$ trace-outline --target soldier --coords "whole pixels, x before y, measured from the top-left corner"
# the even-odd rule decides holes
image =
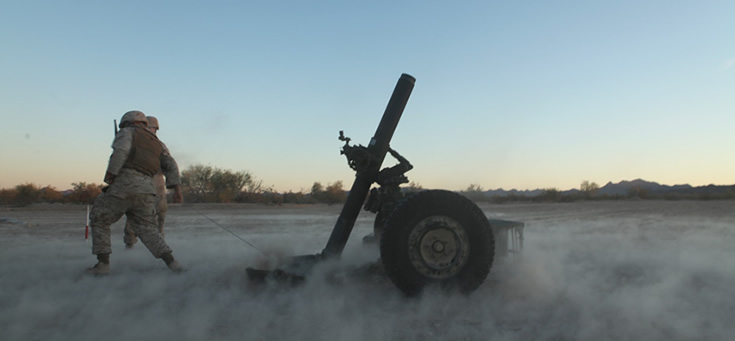
[[[97,198],[90,213],[90,224],[93,240],[92,253],[97,256],[98,263],[86,271],[92,274],[105,275],[110,272],[109,257],[111,253],[110,232],[110,225],[119,220],[124,214],[131,223],[132,228],[137,236],[155,257],[162,259],[171,270],[179,272],[182,268],[172,255],[172,251],[166,243],[157,228],[155,213],[155,189],[153,185],[152,178],[159,170],[163,170],[168,188],[180,186],[180,177],[177,165],[156,136],[147,129],[147,119],[141,111],[129,111],[121,117],[120,128],[112,145],[113,151],[109,161],[104,181],[109,184],[104,193]],[[174,195],[174,202],[184,201],[179,187]]]
[[[161,235],[165,237],[164,229],[164,225],[167,208],[167,196],[165,182],[163,173],[160,169],[153,177],[153,184],[156,191],[156,200],[155,204],[157,223],[158,229]],[[131,249],[137,241],[136,235],[129,220],[126,221],[124,241],[127,249]],[[153,116],[147,116],[148,124],[148,128],[155,136],[160,128],[157,118]],[[180,186],[176,186],[174,190],[180,192],[173,195],[182,197]],[[164,145],[164,150],[168,153],[166,146]]]

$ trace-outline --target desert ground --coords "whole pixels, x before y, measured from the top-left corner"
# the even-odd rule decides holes
[[[372,231],[372,213],[362,212],[340,261],[322,265],[301,285],[293,288],[275,284],[257,285],[248,281],[245,270],[249,266],[266,267],[287,256],[319,253],[324,248],[342,206],[287,206],[182,204],[170,206],[166,227],[166,239],[187,271],[173,274],[139,242],[131,251],[124,248],[122,221],[113,225],[112,274],[105,277],[90,277],[82,271],[97,262],[84,235],[86,206],[62,205],[36,205],[24,208],[0,207],[0,340],[27,340],[491,340],[732,340],[735,336],[735,201],[610,201],[565,203],[480,205],[488,217],[525,222],[525,245],[521,259],[496,261],[486,282],[470,296],[429,290],[417,298],[406,298],[388,282],[376,276],[349,276],[350,270],[378,259],[378,249],[362,245],[362,237]]]

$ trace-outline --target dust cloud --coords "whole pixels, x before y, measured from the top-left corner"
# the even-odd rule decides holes
[[[121,221],[113,225],[112,275],[100,278],[86,276],[82,270],[96,262],[84,240],[84,207],[33,207],[26,209],[0,208],[0,340],[17,340],[329,340],[726,340],[735,335],[735,202],[640,202],[482,205],[488,217],[525,221],[525,248],[520,260],[497,260],[487,281],[470,296],[449,294],[431,289],[418,298],[405,298],[383,277],[372,275],[352,276],[350,271],[378,258],[376,248],[362,246],[360,238],[371,231],[372,216],[362,213],[341,260],[320,265],[302,286],[289,287],[273,284],[258,285],[247,281],[245,269],[250,266],[270,267],[286,256],[318,253],[325,246],[340,207],[174,206],[169,211],[166,236],[177,258],[188,270],[180,275],[169,272],[161,261],[154,259],[140,243],[131,251],[123,248]],[[223,229],[227,228],[258,248],[253,248]]]

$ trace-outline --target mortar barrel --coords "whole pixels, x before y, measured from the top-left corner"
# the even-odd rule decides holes
[[[410,75],[403,73],[399,79],[396,85],[376,131],[367,148],[376,162],[372,162],[366,170],[358,171],[354,182],[324,250],[321,255],[328,256],[340,255],[346,244],[371,186],[377,180],[377,176],[390,144],[393,135],[407,103],[415,83],[415,78]]]

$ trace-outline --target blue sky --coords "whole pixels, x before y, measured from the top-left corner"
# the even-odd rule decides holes
[[[0,189],[24,183],[69,188],[73,182],[101,183],[111,149],[114,120],[133,108],[160,118],[160,138],[168,145],[182,169],[197,163],[250,173],[278,191],[308,191],[313,182],[351,184],[354,174],[339,153],[338,131],[342,130],[357,143],[368,144],[400,73],[412,74],[418,80],[391,145],[415,165],[408,178],[426,188],[463,189],[474,183],[486,189],[576,188],[585,180],[601,184],[641,178],[666,184],[735,184],[735,114],[735,2],[727,1],[277,1],[4,1],[0,6],[0,119]]]

